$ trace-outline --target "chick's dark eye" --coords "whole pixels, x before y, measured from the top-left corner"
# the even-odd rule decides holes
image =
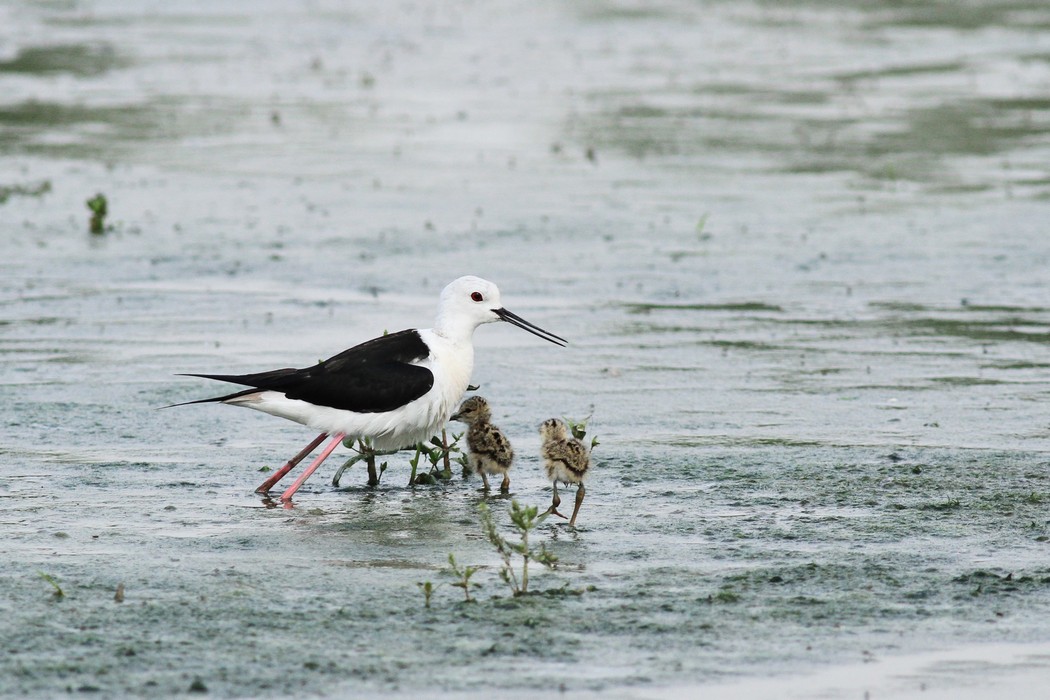
[[[483,297],[482,293],[476,291],[471,294],[471,299],[475,302],[479,302],[483,301],[484,297]]]

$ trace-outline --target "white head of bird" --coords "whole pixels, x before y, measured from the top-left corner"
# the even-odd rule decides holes
[[[444,288],[440,296],[438,313],[433,330],[437,334],[453,341],[469,339],[478,325],[500,321],[506,321],[557,345],[567,345],[565,340],[532,324],[502,307],[500,291],[494,283],[475,276],[464,276],[453,281]]]

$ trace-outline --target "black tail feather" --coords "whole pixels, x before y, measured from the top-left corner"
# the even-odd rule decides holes
[[[195,373],[183,373],[176,375],[209,379],[259,388],[265,387],[276,380],[282,379],[299,371],[293,368],[283,368],[258,373],[238,375],[199,374]]]
[[[161,409],[189,405],[217,402],[221,402],[256,392],[262,389],[254,384],[263,375],[281,376],[295,370],[282,369],[269,372],[251,375],[219,375],[184,373],[180,373],[175,376],[185,376],[203,378],[250,386],[251,388],[220,396],[177,403],[159,407]]]

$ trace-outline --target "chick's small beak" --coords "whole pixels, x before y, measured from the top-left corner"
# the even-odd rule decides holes
[[[550,342],[563,347],[567,345],[567,341],[561,337],[547,331],[525,320],[519,316],[503,308],[493,310],[495,314],[502,320],[510,323]]]

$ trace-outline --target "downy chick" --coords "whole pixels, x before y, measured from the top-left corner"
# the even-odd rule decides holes
[[[566,424],[559,419],[551,418],[541,424],[539,430],[542,439],[541,454],[548,479],[552,480],[553,490],[552,505],[548,512],[563,517],[557,510],[561,500],[558,494],[557,486],[558,482],[578,485],[573,513],[569,522],[570,527],[574,525],[585,495],[585,489],[583,481],[587,474],[590,466],[590,452],[582,442],[569,434]]]
[[[468,424],[467,432],[468,462],[481,475],[485,490],[489,490],[488,475],[502,475],[503,479],[500,488],[501,493],[508,493],[510,483],[509,472],[514,456],[510,442],[502,431],[491,423],[491,411],[488,403],[482,396],[471,396],[464,401],[451,419]]]

